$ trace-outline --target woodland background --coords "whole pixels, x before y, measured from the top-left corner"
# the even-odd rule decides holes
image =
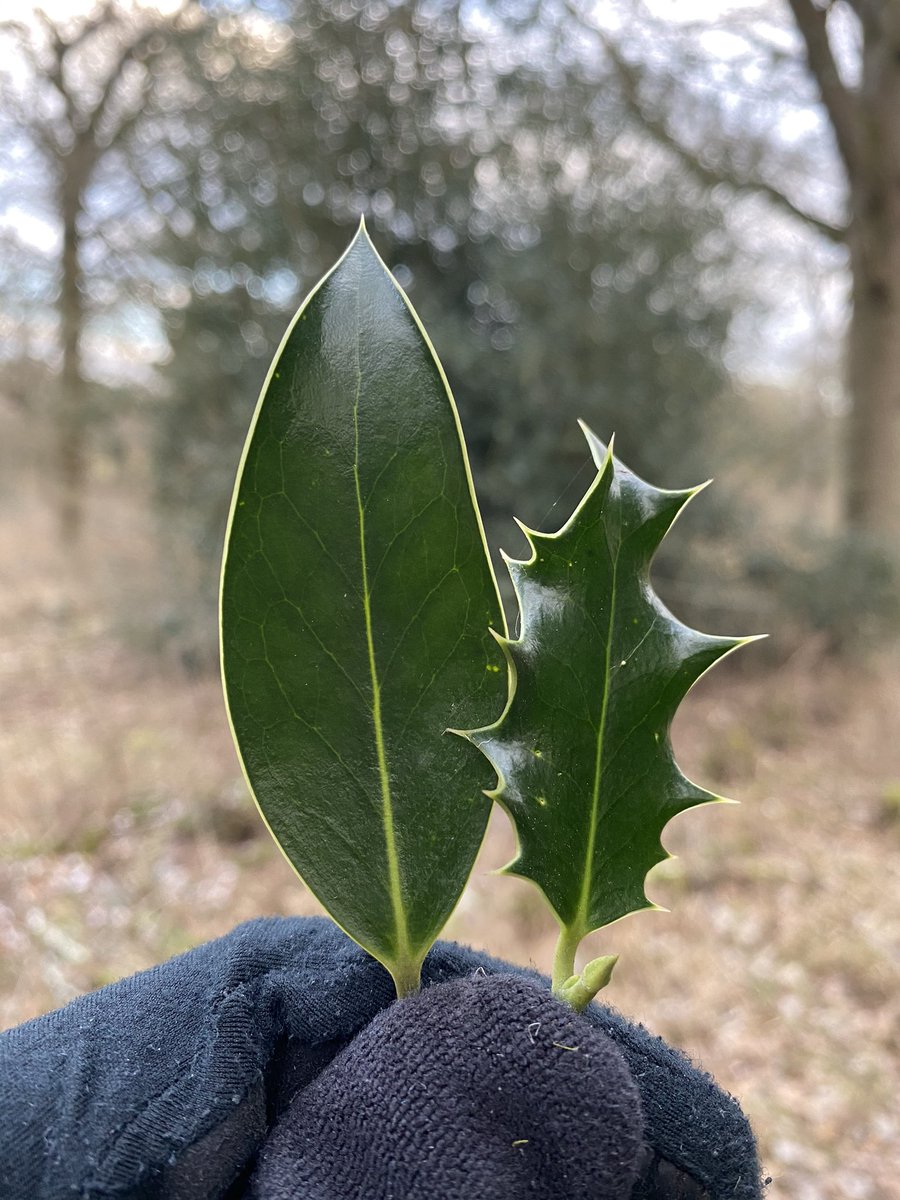
[[[616,440],[621,457],[655,483],[679,487],[718,477],[672,532],[654,572],[658,589],[678,615],[716,633],[771,632],[696,688],[674,732],[687,774],[743,801],[741,809],[705,809],[674,821],[666,842],[679,856],[654,871],[649,893],[673,913],[638,915],[595,937],[595,952],[624,954],[607,1000],[687,1049],[742,1099],[758,1130],[774,1198],[862,1200],[899,1196],[900,974],[900,745],[896,717],[900,695],[900,10],[888,0],[701,3],[495,0],[165,0],[57,0],[0,23],[0,1027],[16,1023],[263,913],[317,911],[264,832],[236,769],[216,674],[216,587],[225,516],[241,444],[269,359],[302,296],[343,250],[363,212],[376,244],[419,310],[456,391],[492,547],[523,550],[512,514],[546,530],[562,524],[590,478],[577,416]],[[512,837],[498,818],[448,935],[548,968],[554,932],[528,885],[488,875],[509,856]]]

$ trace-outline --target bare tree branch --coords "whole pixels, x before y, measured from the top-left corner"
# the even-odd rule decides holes
[[[95,137],[99,125],[108,111],[117,85],[121,79],[128,64],[136,60],[140,52],[148,46],[156,30],[152,28],[144,31],[130,42],[122,47],[119,55],[104,83],[101,97],[90,115],[87,130],[90,137]]]
[[[705,185],[712,186],[723,184],[743,192],[754,192],[765,197],[782,211],[803,222],[833,242],[842,243],[846,237],[846,229],[822,219],[800,207],[784,193],[766,180],[737,171],[725,164],[711,165],[703,160],[695,150],[685,145],[672,131],[662,116],[652,111],[640,97],[640,72],[625,60],[611,39],[601,30],[595,29],[618,77],[626,105],[646,131],[663,147],[675,156],[692,175]]]
[[[863,152],[863,129],[857,98],[844,84],[840,77],[827,32],[827,8],[819,8],[810,0],[788,0],[796,24],[805,44],[808,66],[818,86],[823,103],[830,119],[838,149],[849,177],[853,178],[857,173]]]
[[[58,27],[40,9],[35,14],[44,27],[49,46],[50,60],[43,70],[43,75],[53,86],[61,98],[65,107],[66,119],[73,136],[77,127],[78,110],[71,90],[67,87],[64,73],[65,59],[71,47],[85,36],[93,22],[89,22],[72,43],[66,42],[63,38]]]

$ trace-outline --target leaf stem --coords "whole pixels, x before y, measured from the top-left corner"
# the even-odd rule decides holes
[[[389,968],[395,987],[398,999],[414,994],[420,990],[421,984],[421,964],[408,959],[402,959]]]
[[[562,926],[556,948],[553,967],[552,980],[552,989],[554,994],[558,996],[562,993],[563,986],[570,978],[576,974],[575,965],[575,956],[582,937],[575,928]]]

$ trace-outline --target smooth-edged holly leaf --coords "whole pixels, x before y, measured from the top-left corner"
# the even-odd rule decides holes
[[[562,927],[554,978],[557,991],[573,984],[575,950],[585,934],[650,905],[643,887],[648,870],[667,856],[660,839],[665,823],[684,810],[719,798],[687,780],[674,762],[669,733],[675,711],[688,690],[709,667],[747,639],[706,636],[677,621],[654,593],[649,578],[650,560],[681,509],[699,489],[675,492],[655,489],[634,475],[584,426],[599,473],[571,518],[558,533],[549,535],[523,528],[533,551],[530,561],[507,560],[520,607],[520,637],[513,641],[501,638],[511,667],[510,695],[505,713],[494,724],[464,734],[484,751],[498,773],[498,786],[492,794],[510,814],[518,837],[518,854],[504,872],[532,880],[544,892]],[[608,979],[612,963],[599,959],[587,972],[590,992]]]
[[[478,513],[459,422],[444,374],[418,318],[361,228],[342,259],[307,299],[288,331],[264,385],[241,462],[227,533],[221,595],[222,663],[227,705],[239,754],[263,817],[289,861],[343,929],[391,971],[400,995],[417,987],[420,964],[464,888],[483,836],[490,805],[483,793],[486,765],[473,748],[444,733],[463,718],[490,719],[505,701],[505,659],[490,633],[505,626]]]

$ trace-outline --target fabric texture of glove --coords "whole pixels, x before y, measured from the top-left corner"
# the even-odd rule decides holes
[[[0,1172],[5,1200],[98,1200],[115,1197],[137,1200],[238,1200],[269,1130],[294,1096],[309,1086],[394,997],[389,974],[329,921],[317,918],[269,918],[246,923],[225,936],[142,973],[75,1000],[62,1009],[0,1035]],[[761,1191],[753,1134],[738,1105],[680,1053],[610,1009],[593,1004],[579,1020],[606,1035],[620,1050],[640,1094],[647,1150],[634,1194],[637,1200],[671,1200],[683,1184],[712,1200],[756,1200]],[[449,943],[437,943],[425,961],[422,984],[426,989],[479,971],[548,986],[540,975]],[[662,1185],[658,1180],[674,1171],[678,1183]],[[463,1194],[478,1200],[477,1180]]]
[[[531,981],[514,976],[483,976],[445,982],[389,1007],[366,1026],[340,1055],[295,1099],[263,1147],[249,1194],[254,1200],[343,1200],[354,1196],[397,1197],[412,1200],[476,1196],[484,1200],[558,1200],[630,1200],[643,1142],[643,1121],[638,1090],[616,1044]]]

